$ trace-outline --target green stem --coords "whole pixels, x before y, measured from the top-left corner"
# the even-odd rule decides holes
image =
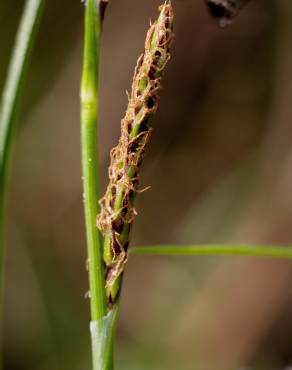
[[[168,256],[235,256],[258,257],[264,258],[285,259],[292,259],[292,247],[290,246],[285,247],[281,246],[270,246],[248,245],[191,245],[186,246],[182,245],[183,246],[158,246],[140,247],[130,248],[130,254],[137,255],[145,255]]]
[[[105,316],[107,312],[105,294],[105,289],[103,260],[101,243],[99,231],[96,226],[96,217],[99,211],[98,203],[99,195],[97,143],[98,91],[97,91],[99,71],[99,55],[101,32],[101,20],[99,10],[99,4],[96,4],[96,0],[88,0],[85,13],[85,24],[84,47],[83,65],[81,87],[81,136],[82,158],[83,186],[83,196],[85,215],[85,220],[87,243],[88,263],[91,315],[92,322],[98,320]]]
[[[9,172],[9,165],[12,152],[12,145],[14,141],[16,130],[16,118],[25,79],[34,43],[35,38],[38,28],[40,17],[44,4],[44,0],[27,0],[23,12],[16,38],[12,56],[2,97],[0,112],[0,292],[0,303],[2,300],[2,291],[4,272],[4,240],[6,191]]]
[[[98,201],[99,197],[99,182],[97,138],[98,99],[99,59],[100,43],[102,23],[102,2],[94,0],[88,0],[86,4],[85,19],[84,54],[81,87],[81,135],[84,209],[85,213],[85,221],[87,244],[89,281],[90,296],[91,318],[90,329],[91,333],[93,368],[95,370],[113,370],[113,346],[114,332],[116,320],[116,311],[107,312],[105,288],[104,266],[102,248],[101,237],[96,225],[96,217],[99,211]]]

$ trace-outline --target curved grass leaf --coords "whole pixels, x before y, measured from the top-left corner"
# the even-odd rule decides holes
[[[292,259],[292,246],[271,246],[249,245],[221,245],[170,245],[160,246],[138,247],[130,248],[130,254],[137,255],[145,255],[168,256],[235,256],[258,257],[264,258],[285,259]]]
[[[27,0],[25,6],[17,34],[5,85],[3,91],[0,109],[0,289],[2,288],[4,251],[4,230],[5,200],[6,186],[9,173],[9,164],[12,150],[12,146],[15,136],[17,119],[17,114],[27,69],[29,64],[33,46],[39,23],[41,13],[45,0]]]

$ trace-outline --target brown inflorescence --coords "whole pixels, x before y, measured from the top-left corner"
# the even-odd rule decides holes
[[[212,15],[213,16],[219,20],[219,26],[224,27],[232,22],[232,19],[237,15],[239,11],[248,0],[206,0],[209,10]]]
[[[144,52],[138,60],[133,79],[127,110],[121,124],[121,136],[118,144],[111,152],[111,161],[109,169],[109,183],[105,195],[100,201],[101,211],[97,218],[97,226],[105,236],[104,249],[104,258],[106,269],[106,288],[109,304],[112,305],[117,299],[120,287],[121,278],[127,258],[127,253],[129,242],[129,235],[134,218],[137,214],[134,206],[135,196],[139,191],[140,168],[147,143],[148,143],[152,129],[150,119],[157,109],[159,98],[158,94],[161,87],[161,79],[162,73],[170,57],[169,50],[170,44],[173,37],[173,11],[170,1],[166,1],[160,8],[160,14],[158,20],[152,25],[147,33]]]

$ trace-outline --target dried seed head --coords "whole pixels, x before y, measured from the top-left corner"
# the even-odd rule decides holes
[[[109,0],[100,0],[99,6],[100,10],[101,21],[102,20],[104,19],[106,9],[109,3]]]
[[[119,290],[118,284],[126,262],[130,231],[136,212],[134,205],[135,197],[139,189],[140,168],[146,146],[149,140],[152,129],[150,119],[157,109],[158,105],[158,94],[161,87],[161,77],[164,69],[170,57],[169,50],[170,44],[173,37],[173,12],[170,0],[166,1],[160,8],[160,14],[158,20],[152,25],[147,33],[144,51],[138,60],[135,70],[127,110],[121,124],[121,136],[118,144],[111,152],[111,161],[109,169],[109,183],[106,193],[100,202],[101,211],[97,218],[97,226],[105,236],[104,258],[106,266],[106,286],[109,303],[113,304],[117,298]]]
[[[238,13],[242,7],[248,0],[206,0],[207,4],[207,5],[212,16],[218,19],[220,27],[224,27],[232,22],[233,19]]]

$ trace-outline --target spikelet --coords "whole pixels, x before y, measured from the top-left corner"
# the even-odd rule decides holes
[[[105,236],[104,251],[104,258],[106,269],[106,288],[109,304],[113,304],[118,296],[121,278],[127,258],[127,251],[129,243],[129,237],[131,226],[136,215],[136,211],[134,207],[135,196],[139,190],[139,174],[144,152],[152,131],[151,118],[157,109],[159,98],[158,94],[161,88],[161,77],[164,69],[170,57],[169,49],[173,34],[173,10],[170,1],[166,1],[160,8],[160,15],[156,22],[152,25],[147,33],[144,52],[138,60],[133,79],[131,92],[129,96],[128,106],[124,117],[121,123],[121,134],[118,145],[111,152],[111,161],[109,169],[109,183],[105,195],[100,201],[101,211],[97,218],[97,226]]]

